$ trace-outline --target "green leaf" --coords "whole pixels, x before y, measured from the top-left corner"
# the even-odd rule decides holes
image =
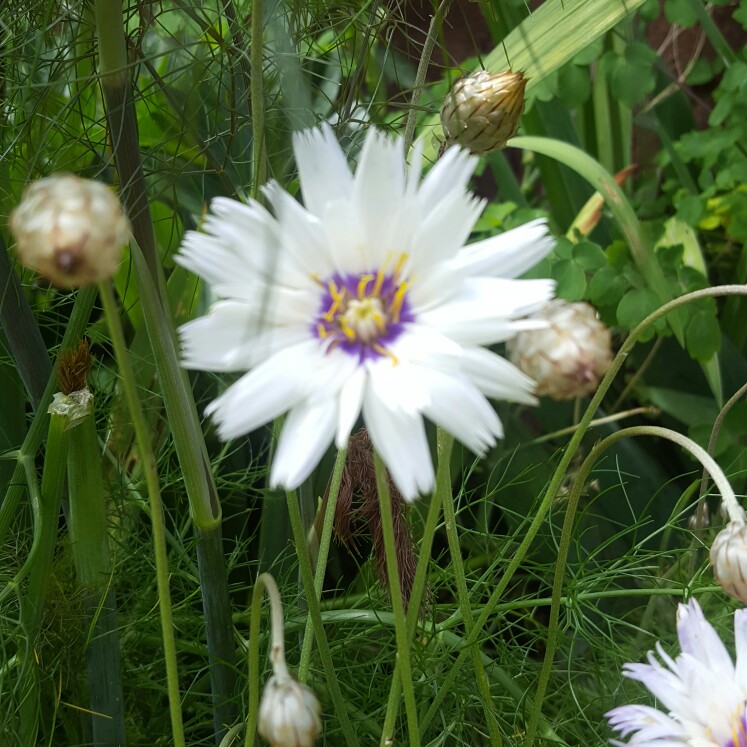
[[[670,23],[679,25],[688,28],[694,26],[697,19],[690,3],[686,0],[665,0],[664,10],[666,18]]]
[[[557,296],[570,301],[577,301],[583,299],[586,288],[586,278],[583,269],[576,263],[571,260],[561,260],[553,265],[552,270],[552,276],[557,282]]]
[[[686,328],[685,338],[687,351],[692,357],[700,362],[705,362],[721,349],[721,333],[717,318],[713,312],[704,310],[696,310]]]
[[[606,255],[599,245],[589,241],[582,241],[573,247],[573,258],[585,271],[594,271],[608,266]]]
[[[559,97],[568,108],[575,108],[586,102],[589,98],[591,91],[591,85],[588,69],[574,64],[570,64],[563,67],[558,73],[558,93]]]
[[[614,267],[607,265],[594,274],[590,280],[588,288],[589,300],[596,306],[605,306],[614,305],[618,303],[627,289],[628,285],[624,277],[617,272]]]

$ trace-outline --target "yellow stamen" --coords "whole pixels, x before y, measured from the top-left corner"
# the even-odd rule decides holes
[[[323,324],[319,323],[318,325],[317,323],[317,332],[318,336],[322,339],[326,339],[329,335],[329,333],[325,326]]]
[[[374,313],[372,316],[378,330],[379,334],[383,334],[386,330],[386,320],[382,315],[378,313]]]
[[[371,295],[377,297],[379,296],[385,279],[385,267],[383,266],[378,272],[376,276],[376,281],[373,289]]]
[[[328,289],[333,301],[329,309],[321,317],[326,321],[332,321],[337,313],[343,305],[345,298],[345,288],[339,290],[333,280],[328,280]]]
[[[360,278],[357,289],[357,296],[359,300],[363,300],[366,296],[366,288],[370,281],[374,279],[374,276],[369,274],[370,275],[364,275]]]
[[[352,341],[356,341],[357,337],[356,333],[350,326],[345,318],[342,315],[339,319],[340,326],[343,332],[348,339]]]
[[[405,253],[401,253],[399,257],[396,264],[394,272],[395,279],[399,276],[405,263],[409,258],[409,254]]]
[[[391,359],[393,364],[394,365],[398,365],[399,362],[397,357],[387,349],[377,343],[370,345],[374,351]]]
[[[389,307],[389,312],[394,322],[399,322],[400,316],[406,293],[410,286],[408,282],[403,282],[397,289],[393,299]]]

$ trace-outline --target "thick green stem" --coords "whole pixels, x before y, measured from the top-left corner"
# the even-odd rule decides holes
[[[253,158],[253,173],[252,196],[257,200],[261,187],[267,179],[267,157],[265,137],[264,98],[263,84],[264,80],[263,57],[263,42],[264,14],[263,0],[252,0],[251,55],[251,101],[253,134],[252,138]]]
[[[340,689],[322,620],[319,605],[316,596],[310,558],[306,544],[303,524],[295,492],[288,491],[286,495],[288,508],[305,595],[309,614],[312,619],[313,629],[334,709],[340,722],[346,743],[358,747],[359,743],[350,721]]]
[[[315,598],[320,601],[323,586],[334,521],[335,512],[347,455],[347,446],[338,451],[334,467],[325,509],[323,525],[315,571],[314,582]],[[305,683],[307,679],[311,658],[313,638],[313,629],[312,618],[308,616],[303,639],[298,675],[299,681]]]
[[[84,611],[89,628],[86,652],[88,667],[91,719],[94,745],[122,745],[126,744],[119,640],[117,630],[115,593],[111,585],[112,568],[101,467],[101,459],[93,409],[93,401],[88,391],[84,390],[87,396],[81,413],[69,420],[70,428],[68,436],[68,473],[69,501],[68,522],[72,551],[78,582],[82,588]]]
[[[374,456],[377,490],[381,515],[388,581],[392,607],[394,613],[397,648],[396,662],[400,673],[404,695],[410,747],[419,747],[420,743],[417,708],[413,686],[409,639],[399,579],[399,572],[393,525],[392,506],[386,469],[380,457],[375,452]]]
[[[48,421],[47,409],[52,399],[53,393],[58,390],[56,374],[50,377],[33,419],[27,435],[19,452],[19,459],[0,508],[0,545],[6,541],[6,534],[16,515],[16,510],[25,490],[23,458],[27,456],[33,458],[36,454],[43,440]],[[77,345],[86,327],[96,296],[95,288],[86,288],[79,291],[60,348],[60,353],[66,351],[73,345]]]
[[[551,672],[560,633],[559,619],[566,565],[571,543],[573,529],[579,500],[594,465],[605,450],[619,441],[629,437],[652,436],[667,439],[683,447],[702,463],[718,487],[731,520],[744,523],[744,512],[739,505],[728,481],[720,468],[704,449],[683,435],[665,428],[654,426],[639,426],[620,430],[597,443],[582,464],[576,477],[568,502],[561,534],[553,581],[552,598],[545,655],[538,683],[524,747],[531,747],[534,741]]]
[[[135,428],[137,442],[143,471],[146,481],[150,505],[160,614],[172,732],[175,747],[186,747],[182,719],[176,651],[169,584],[169,576],[162,503],[156,464],[146,420],[143,413],[115,299],[110,283],[100,283],[99,288],[126,397]]]

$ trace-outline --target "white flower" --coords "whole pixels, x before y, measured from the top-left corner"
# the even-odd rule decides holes
[[[649,706],[629,705],[615,708],[606,715],[612,727],[624,736],[633,735],[628,744],[640,747],[745,747],[747,743],[747,609],[736,611],[734,618],[736,666],[712,626],[706,621],[697,602],[693,599],[686,605],[680,603],[677,614],[677,627],[682,653],[673,661],[657,643],[657,651],[664,665],[650,652],[648,664],[626,664],[624,673],[626,677],[642,682],[662,704],[668,713]]]
[[[504,359],[483,347],[506,339],[539,323],[520,319],[545,305],[555,288],[550,280],[514,280],[551,250],[553,242],[543,221],[536,221],[493,238],[463,247],[484,205],[465,189],[477,160],[456,148],[450,149],[420,183],[420,150],[407,168],[400,142],[369,129],[354,176],[329,126],[293,136],[304,207],[273,182],[265,190],[274,214],[252,200],[248,205],[224,198],[214,199],[202,233],[188,232],[176,261],[205,278],[218,299],[208,315],[181,327],[184,367],[216,371],[248,371],[208,407],[224,440],[242,435],[287,412],[271,472],[271,485],[295,488],[309,475],[333,440],[338,448],[344,446],[361,411],[373,443],[406,500],[433,489],[434,473],[422,415],[427,416],[480,455],[502,435],[501,423],[485,396],[532,404],[533,382]]]
[[[266,684],[260,703],[258,718],[258,730],[261,736],[274,747],[311,747],[321,729],[321,708],[317,698],[311,689],[295,680],[286,670],[283,662],[281,674],[273,674]]]
[[[727,593],[743,602],[747,602],[747,526],[743,518],[739,520],[733,520],[716,536],[710,551],[710,559],[714,572],[717,581]]]

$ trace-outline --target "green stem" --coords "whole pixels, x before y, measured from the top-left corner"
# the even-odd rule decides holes
[[[316,566],[314,580],[315,596],[318,602],[321,597],[332,534],[336,507],[347,456],[347,446],[338,451],[332,475],[324,516],[323,526]],[[298,680],[304,684],[307,680],[311,658],[313,638],[313,627],[312,618],[308,616],[303,639],[298,674]]]
[[[256,200],[259,196],[261,187],[267,179],[267,157],[265,137],[264,97],[263,84],[264,80],[263,51],[263,42],[264,14],[263,0],[252,0],[251,55],[251,101],[253,134],[252,135],[253,163],[253,181],[251,193]]]
[[[735,285],[726,285],[699,290],[682,296],[669,302],[653,312],[632,331],[621,347],[588,406],[567,446],[551,478],[538,509],[521,542],[514,552],[500,581],[496,586],[476,622],[472,634],[467,637],[470,647],[478,640],[484,627],[533,542],[556,496],[568,469],[596,411],[614,379],[641,335],[647,328],[669,312],[694,301],[704,298],[737,295],[747,296],[747,286]],[[467,655],[466,649],[459,654],[446,678],[441,685],[420,727],[424,730],[436,714],[444,698],[451,690]]]
[[[143,472],[145,476],[150,504],[159,604],[172,732],[175,747],[186,747],[182,720],[177,661],[171,602],[163,513],[155,456],[151,447],[150,436],[142,409],[115,299],[110,283],[99,283],[99,290],[110,331],[113,346],[132,419],[134,423],[136,436]]]
[[[604,451],[619,441],[629,437],[652,436],[667,439],[683,447],[702,463],[718,487],[731,520],[744,523],[745,516],[728,481],[720,468],[704,449],[685,436],[669,429],[655,426],[638,426],[620,430],[595,445],[579,469],[568,502],[561,534],[553,582],[552,599],[545,656],[540,674],[524,747],[532,746],[541,714],[544,698],[549,681],[560,632],[559,619],[565,572],[579,500],[592,468]]]
[[[456,518],[452,496],[444,493],[442,500],[444,520],[456,584],[459,604],[467,636],[470,636],[474,628],[474,621],[461,551]],[[478,686],[483,703],[491,744],[498,747],[502,744],[502,739],[495,716],[490,689],[490,684],[486,676],[478,646],[474,645],[470,647],[472,659]]]
[[[410,747],[419,747],[420,743],[417,708],[414,691],[410,658],[410,651],[407,621],[404,611],[399,576],[399,572],[393,525],[392,506],[386,469],[380,457],[374,452],[376,483],[381,515],[388,581],[392,607],[394,613],[397,648],[397,662],[402,683],[408,727],[409,743]]]
[[[72,551],[78,583],[82,587],[84,611],[89,629],[86,651],[88,669],[92,731],[94,745],[122,745],[126,744],[119,640],[117,630],[115,593],[111,586],[112,564],[109,541],[99,445],[94,416],[93,401],[87,389],[83,391],[89,396],[80,413],[69,419],[68,450],[68,475],[69,499],[68,523]]]
[[[440,427],[437,433],[437,443],[438,459],[435,491],[431,497],[421,540],[418,561],[407,616],[407,627],[408,641],[414,636],[427,583],[427,577],[433,543],[443,501],[451,498],[451,484],[450,461],[454,438]],[[401,675],[399,662],[396,662],[391,684],[381,741],[381,747],[392,743],[394,739],[394,730],[398,713],[401,688]]]
[[[417,71],[405,127],[404,138],[404,151],[406,158],[414,139],[417,119],[417,107],[425,84],[428,69],[440,26],[448,10],[451,0],[442,0],[431,20],[421,54]]]
[[[48,420],[47,409],[52,399],[53,393],[58,390],[56,374],[50,377],[33,419],[27,435],[19,452],[17,464],[0,508],[0,545],[6,541],[6,534],[15,517],[18,504],[25,493],[24,480],[25,469],[22,461],[25,456],[34,457],[38,451],[46,431]],[[68,322],[58,356],[73,345],[77,345],[85,330],[96,296],[95,288],[86,288],[78,291],[72,313]]]
[[[347,713],[338,682],[315,591],[313,573],[305,538],[303,524],[295,492],[289,491],[286,494],[289,515],[307,603],[321,660],[334,708],[342,728],[346,743],[358,747],[359,743],[351,724]]]

